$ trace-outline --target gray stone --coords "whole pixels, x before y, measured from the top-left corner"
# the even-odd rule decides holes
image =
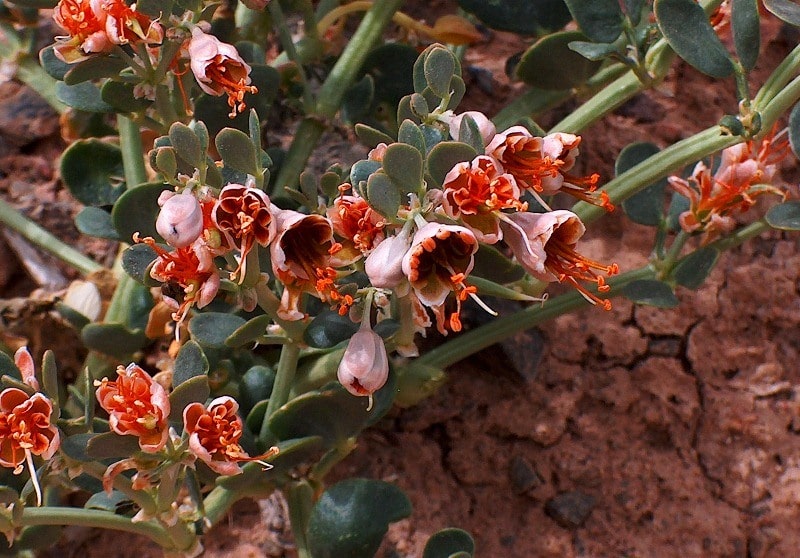
[[[562,493],[548,501],[545,506],[545,510],[548,515],[561,526],[568,529],[574,529],[581,526],[587,519],[596,505],[596,501],[594,497],[577,490]]]

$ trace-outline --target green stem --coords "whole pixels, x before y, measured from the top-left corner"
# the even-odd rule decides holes
[[[798,45],[781,62],[765,82],[762,87],[753,100],[753,105],[758,106],[771,102],[774,97],[796,76],[800,67],[800,45]]]
[[[144,163],[144,157],[139,126],[132,120],[122,115],[118,115],[117,119],[126,184],[127,190],[144,183],[147,182],[147,175]]]
[[[259,434],[259,440],[267,447],[271,445],[275,440],[273,435],[269,429],[269,420],[276,410],[282,406],[287,402],[293,381],[296,373],[298,360],[300,352],[299,344],[294,341],[282,346],[282,348],[276,372],[276,377]]]
[[[300,78],[303,92],[303,108],[305,113],[309,114],[314,111],[315,103],[312,93],[309,86],[307,76],[301,60],[300,60],[281,6],[279,1],[273,1],[268,4],[268,9],[273,21],[273,28],[277,30],[281,44],[289,60],[295,64]],[[315,34],[316,29],[313,27]]]
[[[306,116],[299,126],[277,178],[273,190],[273,195],[280,197],[284,190],[293,186],[297,181],[326,126],[326,121],[334,116],[339,109],[344,95],[353,82],[367,55],[401,4],[403,0],[383,0],[374,4],[365,15],[359,27],[347,45],[320,89],[315,112]]]
[[[714,242],[709,245],[722,251],[727,250],[740,245],[766,231],[772,229],[767,223],[765,219],[761,219],[744,227],[729,235]]]
[[[606,184],[604,189],[614,203],[622,202],[653,182],[668,175],[676,169],[703,158],[722,149],[741,142],[741,138],[734,136],[722,136],[720,127],[715,125],[691,137],[676,143],[628,170]],[[591,223],[607,213],[603,208],[580,201],[571,208],[585,224]]]
[[[41,249],[46,251],[77,270],[85,276],[103,269],[101,265],[64,243],[10,206],[7,202],[0,200],[0,222],[18,233],[34,245]]]
[[[173,543],[166,531],[161,526],[149,521],[133,523],[130,518],[100,510],[65,507],[48,507],[38,508],[26,507],[22,515],[21,526],[43,525],[69,525],[123,531],[145,536],[149,538],[164,548],[174,548]]]
[[[437,347],[415,360],[415,364],[444,368],[509,337],[566,313],[588,305],[588,301],[576,290],[548,300],[543,306],[533,306],[514,314],[502,317],[459,336]],[[654,278],[655,272],[651,266],[646,266],[639,269],[633,270],[612,278],[608,282],[610,290],[601,295],[605,298],[611,298],[620,295],[624,286],[635,280]]]
[[[213,525],[217,523],[224,516],[234,503],[244,497],[244,494],[230,490],[221,486],[216,486],[205,498],[203,504],[205,511],[205,518]]]
[[[50,104],[52,108],[61,114],[67,111],[69,107],[59,100],[56,94],[56,87],[57,81],[51,76],[45,72],[37,59],[28,55],[24,55],[17,58],[17,66],[16,77],[28,86]]]
[[[658,278],[662,279],[673,270],[675,263],[678,259],[682,250],[690,235],[684,231],[682,229],[677,235],[663,260],[657,264],[658,270],[659,268]]]

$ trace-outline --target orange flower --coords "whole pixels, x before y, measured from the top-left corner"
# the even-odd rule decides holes
[[[502,238],[502,232],[499,226],[499,213],[506,208],[524,212],[528,206],[519,199],[520,191],[513,176],[504,172],[499,162],[491,157],[483,155],[477,157],[471,162],[458,163],[445,177],[443,185],[444,194],[442,206],[447,216],[455,220],[459,220],[473,232],[479,241],[493,244]]]
[[[55,22],[69,33],[69,40],[59,41],[54,48],[55,54],[64,62],[73,63],[84,59],[90,54],[108,52],[116,45],[122,45],[131,43],[160,44],[163,40],[164,33],[161,25],[144,14],[137,12],[122,0],[60,0],[55,8],[54,15]]]
[[[140,367],[131,363],[127,368],[119,367],[117,371],[118,377],[116,381],[109,381],[106,377],[97,383],[96,397],[101,407],[109,413],[109,425],[112,431],[121,435],[133,435],[139,437],[139,444],[142,450],[149,453],[157,452],[165,446],[168,438],[168,416],[170,412],[170,404],[165,389]]]
[[[552,195],[560,191],[587,202],[604,208],[609,211],[614,210],[606,192],[595,193],[600,176],[595,173],[584,177],[569,174],[579,153],[580,136],[563,133],[556,133],[548,135],[543,138],[534,136],[523,126],[515,126],[495,136],[486,149],[486,154],[494,157],[500,161],[506,171],[514,176],[521,186],[528,189],[538,198],[539,194]]]
[[[201,309],[212,301],[220,286],[220,278],[218,270],[213,262],[214,252],[202,242],[195,241],[192,245],[167,252],[155,243],[151,237],[139,238],[137,234],[133,240],[148,244],[159,255],[150,271],[150,276],[163,283],[162,290],[165,301],[176,310],[172,317],[178,323],[182,322],[192,305],[196,304]]]
[[[339,236],[352,242],[355,247],[363,254],[367,254],[384,238],[383,229],[385,225],[385,220],[369,206],[366,200],[356,195],[345,195],[343,193],[334,200],[334,205],[326,211],[334,230]],[[340,187],[340,191],[345,191],[351,187],[347,184]]]
[[[188,47],[191,68],[199,85],[204,92],[210,95],[219,96],[226,94],[231,111],[228,117],[233,118],[245,109],[244,96],[248,92],[254,95],[258,91],[256,87],[249,85],[251,81],[250,76],[251,68],[239,55],[234,46],[220,41],[212,35],[204,33],[200,28],[194,27]]]
[[[449,316],[448,323],[451,330],[461,331],[460,317],[461,303],[470,296],[475,297],[476,290],[475,286],[467,286],[464,282],[474,264],[474,255],[478,248],[478,242],[473,233],[465,227],[429,222],[416,232],[410,248],[403,257],[402,268],[421,303],[433,310],[437,318],[437,325],[440,332],[445,333],[444,302],[451,291],[456,293],[457,310]]]
[[[238,269],[232,273],[239,276],[240,282],[244,279],[246,262],[246,257],[251,251],[255,242],[266,247],[272,240],[275,235],[275,222],[272,215],[273,211],[269,198],[263,191],[237,184],[229,184],[222,189],[218,199],[212,211],[213,222],[226,238],[229,245],[238,247],[240,251],[240,260]]]
[[[243,472],[237,462],[254,461],[270,466],[262,461],[277,455],[277,448],[274,447],[264,454],[256,457],[250,457],[239,444],[243,429],[243,423],[238,414],[238,403],[228,395],[213,399],[206,407],[199,403],[192,403],[185,408],[183,413],[184,427],[189,436],[189,447],[191,452],[216,472],[223,475],[233,475]]]
[[[545,213],[534,213],[522,212],[508,215],[502,224],[505,234],[504,238],[518,261],[531,275],[540,280],[548,282],[570,282],[584,298],[593,304],[598,304],[608,311],[612,307],[609,299],[602,299],[587,290],[580,282],[585,281],[596,283],[599,292],[606,292],[609,288],[605,282],[605,278],[596,272],[613,275],[619,272],[617,264],[605,265],[589,259],[575,251],[575,245],[585,232],[585,227],[575,213],[564,210],[558,210]]]
[[[274,274],[285,286],[279,314],[285,320],[300,320],[305,316],[299,309],[300,295],[304,292],[309,292],[339,306],[339,311],[345,313],[353,301],[352,296],[339,294],[335,283],[336,273],[332,266],[333,261],[331,256],[339,247],[333,241],[333,230],[330,220],[320,215],[307,215],[291,210],[280,210],[276,215],[277,236],[270,246],[271,259]]]
[[[6,388],[0,394],[0,466],[14,468],[14,474],[19,474],[22,470],[24,461],[28,466],[37,499],[37,504],[41,505],[42,498],[41,491],[31,455],[38,455],[46,460],[51,458],[60,446],[60,437],[58,429],[50,423],[53,412],[52,402],[40,392],[31,395],[17,388]]]
[[[676,176],[668,178],[673,189],[690,200],[690,208],[678,217],[683,230],[687,232],[706,232],[706,243],[720,233],[732,230],[736,226],[731,214],[745,212],[754,205],[756,197],[769,193],[785,198],[787,193],[770,184],[777,172],[777,164],[789,153],[788,141],[783,138],[783,132],[776,134],[772,132],[757,144],[753,141],[735,145],[722,151],[720,166],[714,174],[703,162],[699,162],[687,180]]]

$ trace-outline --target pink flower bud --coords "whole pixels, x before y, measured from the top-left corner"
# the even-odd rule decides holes
[[[480,112],[476,111],[468,111],[455,116],[450,120],[449,125],[450,134],[453,139],[459,142],[460,136],[460,126],[465,116],[471,117],[477,126],[481,134],[484,144],[490,143],[496,134],[496,127],[487,116]]]
[[[366,320],[359,331],[351,337],[339,366],[337,375],[340,382],[351,394],[358,396],[370,396],[387,382],[389,368],[387,355],[383,339],[370,328]]]
[[[365,260],[365,270],[373,287],[382,288],[394,288],[400,285],[406,278],[402,268],[403,257],[410,247],[410,232],[404,228],[397,236],[388,237],[378,244]]]
[[[188,189],[184,194],[167,196],[162,195],[159,200],[161,206],[161,210],[156,221],[156,230],[166,240],[168,244],[176,248],[181,248],[191,245],[203,232],[203,214],[199,201]]]

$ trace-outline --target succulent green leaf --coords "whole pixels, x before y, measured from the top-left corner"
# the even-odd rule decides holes
[[[111,213],[113,224],[120,238],[126,241],[130,241],[135,233],[139,233],[143,237],[152,237],[160,239],[155,227],[155,223],[160,209],[157,202],[160,194],[166,190],[172,190],[169,185],[159,182],[143,184],[126,191],[115,203]]]
[[[333,347],[342,342],[347,340],[358,331],[359,324],[355,323],[347,316],[341,316],[337,312],[326,309],[317,315],[309,324],[304,333],[304,340],[309,346],[317,348],[328,348]]]
[[[800,27],[800,5],[789,0],[763,0],[764,7],[781,20],[791,25]]]
[[[136,436],[126,435],[121,435],[111,432],[95,435],[88,439],[86,446],[86,454],[93,459],[104,459],[127,458],[141,450]]]
[[[269,428],[281,440],[311,436],[321,436],[325,442],[326,446],[331,447],[357,434],[367,426],[382,417],[390,408],[394,397],[395,383],[391,374],[390,379],[385,386],[373,394],[374,407],[368,412],[368,398],[353,396],[337,382],[329,384],[320,390],[309,391],[295,398],[277,410],[270,419]]]
[[[796,157],[800,158],[800,103],[797,103],[793,108],[789,116],[788,129],[788,135],[792,151]]]
[[[388,144],[394,142],[393,138],[383,132],[365,124],[357,123],[354,128],[356,135],[361,142],[368,147],[372,148],[376,147],[379,143],[384,143]]]
[[[676,283],[690,289],[696,289],[701,286],[713,269],[721,253],[715,248],[708,246],[698,250],[683,258],[673,271],[673,277]]]
[[[87,206],[82,209],[75,218],[75,224],[78,231],[85,235],[112,240],[121,240],[112,222],[111,215],[108,211],[97,207]]]
[[[256,149],[248,135],[239,130],[232,128],[225,128],[216,135],[215,144],[225,166],[249,175],[256,176],[260,170],[259,160]]]
[[[244,412],[248,412],[258,403],[269,398],[271,394],[276,375],[274,370],[268,366],[256,365],[248,369],[242,377],[239,386],[239,395],[238,400],[242,407]]]
[[[417,193],[422,189],[423,169],[423,158],[421,153],[409,144],[395,143],[388,146],[383,157],[382,166],[385,173],[389,178],[400,190],[401,194]]]
[[[682,213],[690,209],[690,201],[684,196],[674,191],[671,199],[667,214],[667,223],[669,230],[676,231],[681,229],[679,218]]]
[[[193,402],[205,403],[210,395],[210,389],[208,376],[203,375],[191,378],[175,388],[169,395],[170,407],[170,421],[175,422],[181,422],[184,408]]]
[[[663,179],[651,184],[621,203],[626,214],[634,222],[649,226],[658,226],[663,218],[665,202],[665,192],[667,185],[667,180]],[[659,148],[654,144],[647,142],[636,142],[628,145],[621,151],[615,164],[615,172],[618,176],[644,161],[659,152]]]
[[[712,77],[723,78],[733,73],[734,67],[728,53],[713,29],[703,8],[693,0],[656,0],[654,4],[655,15],[662,33],[669,44],[681,58],[700,71]]]
[[[448,558],[457,553],[465,553],[470,557],[474,555],[475,549],[475,544],[473,539],[469,533],[463,530],[455,528],[447,528],[439,531],[431,536],[425,546],[423,553],[423,558]]]
[[[207,358],[199,344],[193,340],[190,340],[181,347],[175,359],[173,379],[173,386],[176,387],[192,378],[199,376],[207,375],[209,371],[209,362]]]
[[[149,275],[149,269],[157,256],[156,252],[149,246],[145,244],[135,244],[124,251],[122,257],[122,266],[126,273],[138,282],[143,284],[148,283]]]
[[[117,111],[127,113],[143,111],[150,106],[151,101],[145,98],[139,98],[135,97],[133,84],[119,82],[109,80],[101,86],[101,96],[102,100],[111,106]]]
[[[430,151],[428,155],[427,162],[428,172],[437,187],[441,187],[447,174],[458,163],[466,161],[470,161],[476,157],[477,153],[472,146],[460,142],[448,141],[444,141],[435,145]]]
[[[255,342],[266,333],[267,326],[272,323],[272,319],[267,315],[260,315],[251,319],[233,331],[225,341],[225,345],[229,347],[240,347]]]
[[[459,141],[467,144],[474,148],[477,153],[484,153],[485,147],[481,133],[476,122],[471,116],[467,114],[462,119],[459,129]]]
[[[626,15],[630,18],[631,22],[636,27],[640,22],[643,10],[648,0],[624,0],[625,11]]]
[[[390,524],[410,515],[412,510],[410,502],[405,494],[395,485],[382,481],[367,479],[351,478],[340,482],[328,488],[323,494],[312,510],[307,534],[310,553],[316,558],[371,558],[375,555]]]
[[[76,141],[63,152],[60,165],[62,179],[72,195],[79,201],[85,205],[94,206],[101,206],[112,205],[126,188],[123,181],[124,173],[121,151],[117,146],[95,139]]]
[[[638,280],[630,283],[624,287],[622,294],[627,298],[636,304],[647,305],[663,308],[672,308],[678,306],[679,302],[672,289],[669,285],[661,281],[655,280]]]
[[[749,71],[753,69],[758,58],[760,46],[760,19],[757,0],[732,0],[732,11],[731,20],[735,49],[741,63],[745,70]]]
[[[460,75],[454,75],[451,80],[450,87],[451,96],[449,102],[445,108],[449,110],[455,110],[463,98],[466,92],[466,85],[463,79]]]
[[[116,76],[122,70],[128,67],[128,63],[121,59],[109,56],[96,55],[71,66],[71,68],[64,76],[64,83],[68,85],[73,86],[87,81]]]
[[[520,266],[512,261],[493,246],[486,244],[481,244],[478,251],[475,255],[475,263],[471,275],[483,278],[501,284],[505,284],[513,282],[523,278],[525,274],[524,269]]]
[[[89,440],[97,435],[93,433],[80,433],[62,438],[60,450],[64,452],[68,457],[77,461],[82,461],[87,462],[93,459],[87,452],[87,445]]]
[[[374,101],[375,85],[372,76],[366,74],[361,79],[347,90],[341,109],[342,119],[347,122],[354,122],[367,116]]]
[[[63,82],[56,82],[56,97],[65,104],[73,108],[87,112],[102,113],[113,112],[114,108],[110,105],[102,100],[100,90],[97,86],[90,82],[83,82],[76,85],[68,85]]]
[[[448,49],[442,47],[433,49],[424,60],[424,73],[427,85],[439,98],[444,98],[450,94],[449,86],[456,67],[456,62],[454,56]]]
[[[65,75],[70,69],[73,66],[63,61],[56,56],[54,52],[54,46],[52,45],[41,50],[39,54],[40,63],[46,73],[55,79],[61,81],[63,81]]]
[[[193,339],[201,346],[205,348],[220,349],[225,347],[226,339],[234,332],[246,323],[245,319],[233,314],[218,312],[206,312],[197,315],[192,318],[189,323],[189,331]]]
[[[367,181],[373,173],[379,170],[382,166],[380,162],[366,159],[357,162],[351,167],[350,176],[350,180],[352,185],[356,186],[363,181]]]
[[[613,43],[598,43],[582,41],[572,41],[567,45],[570,49],[578,53],[589,60],[596,61],[600,61],[613,55],[619,54],[619,48]]]
[[[195,168],[199,168],[205,161],[205,153],[202,148],[200,140],[193,130],[188,126],[179,122],[174,122],[170,128],[169,133],[170,142],[175,151],[177,156],[189,165]]]
[[[615,41],[622,32],[623,14],[618,0],[565,0],[570,12],[577,22],[582,32],[593,41],[606,43]]]
[[[51,349],[44,352],[41,377],[42,375],[43,392],[53,401],[58,405],[59,395],[59,383],[58,370],[55,355]]]
[[[771,227],[782,230],[791,230],[793,231],[800,230],[800,201],[795,200],[782,203],[772,207],[766,214],[766,221]]]
[[[548,31],[553,31],[561,28],[573,18],[563,0],[457,0],[460,7],[465,10],[472,13],[486,25],[494,29],[513,32],[525,35],[540,35]]]
[[[391,107],[396,106],[402,97],[414,91],[412,76],[413,68],[418,54],[416,49],[407,44],[399,42],[383,44],[370,51],[362,65],[361,72],[371,77],[373,84],[373,103],[378,104],[384,104]]]
[[[395,396],[395,404],[402,408],[412,407],[434,394],[447,380],[445,373],[439,368],[418,363],[413,359],[394,369],[397,376],[397,392]]]
[[[410,120],[404,120],[401,124],[398,131],[398,142],[409,144],[418,150],[423,157],[426,155],[426,145],[425,138],[422,131],[419,126]]]
[[[98,323],[90,323],[81,330],[81,337],[87,348],[106,354],[121,360],[125,360],[145,345],[148,341],[142,329],[130,329],[119,323],[104,324]]]
[[[370,206],[384,216],[390,219],[394,219],[401,204],[401,193],[398,187],[387,175],[382,172],[374,172],[367,181],[366,198]]]
[[[547,90],[559,90],[568,89],[581,85],[599,69],[601,62],[589,60],[569,47],[570,43],[577,41],[586,41],[586,37],[583,33],[576,31],[565,31],[552,34],[540,40],[530,47],[522,56],[515,70],[516,77],[531,86]]]

